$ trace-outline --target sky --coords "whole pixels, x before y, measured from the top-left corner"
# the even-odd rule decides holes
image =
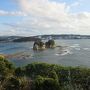
[[[30,36],[34,35],[51,34],[77,34],[86,35],[90,35],[90,0],[3,0],[1,1],[0,2],[0,36],[13,36],[11,35],[18,36]]]

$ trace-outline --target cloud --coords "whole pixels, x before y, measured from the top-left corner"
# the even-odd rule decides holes
[[[90,13],[84,12],[78,13],[74,13],[74,14],[70,12],[71,6],[69,6],[65,3],[61,3],[53,1],[45,0],[19,0],[19,4],[21,8],[22,11],[28,14],[28,17],[23,19],[22,22],[21,24],[20,22],[21,27],[27,27],[33,30],[33,31],[37,31],[41,34],[56,33],[68,33],[83,34],[87,34],[89,33],[90,35],[90,30],[89,32],[90,26],[89,24],[90,20]],[[80,4],[79,2],[75,2],[71,5],[74,6],[76,6]],[[85,33],[86,28],[87,30]]]
[[[2,10],[0,10],[0,16],[27,16],[26,13],[19,11],[14,12],[16,11],[14,11],[10,12]]]
[[[90,34],[90,12],[71,13],[70,10],[71,8],[76,6],[80,4],[79,2],[75,2],[71,5],[67,5],[66,3],[62,3],[48,0],[17,0],[16,2],[20,8],[22,13],[23,12],[26,16],[27,14],[27,17],[23,17],[22,20],[15,24],[14,25],[14,26],[10,24],[9,26],[16,30],[16,32],[17,34],[28,35],[46,34],[64,34],[66,33],[71,34],[69,33],[76,34]],[[80,1],[81,3],[81,0]]]
[[[20,5],[22,10],[27,13],[29,14],[36,15],[34,14],[39,15],[41,15],[42,17],[42,15],[50,17],[48,16],[54,16],[54,17],[58,15],[65,15],[66,13],[67,11],[68,13],[68,5],[67,7],[65,3],[58,3],[54,1],[50,2],[52,1],[46,0],[19,0]]]
[[[71,7],[75,7],[80,6],[80,1],[77,1],[73,3],[69,6]]]

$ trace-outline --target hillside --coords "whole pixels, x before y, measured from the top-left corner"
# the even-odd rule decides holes
[[[54,35],[56,34],[52,34],[50,35],[44,35],[30,36],[27,37],[23,36],[4,36],[6,37],[2,36],[0,38],[0,42],[24,42],[33,41],[42,40],[40,39],[45,40],[52,38],[50,39],[90,39],[90,35],[78,35],[68,34],[64,34],[56,35],[58,34]]]
[[[25,42],[32,41],[36,41],[41,40],[41,39],[34,37],[24,37],[17,39],[13,40],[13,42]]]
[[[29,64],[24,67],[17,67],[17,68],[13,66],[13,64],[8,61],[3,57],[1,55],[0,60],[0,90],[90,90],[90,68],[76,67],[66,67],[54,64],[42,63],[33,63]]]

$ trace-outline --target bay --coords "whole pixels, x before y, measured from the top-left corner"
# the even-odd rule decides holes
[[[66,66],[79,66],[90,67],[90,39],[79,39],[67,40],[63,40],[59,39],[61,40],[55,40],[57,46],[61,46],[64,48],[60,48],[58,47],[54,49],[47,49],[43,51],[33,51],[32,47],[34,42],[23,42],[18,43],[12,42],[4,43],[0,43],[0,54],[2,54],[7,55],[9,60],[17,66],[23,66],[33,62],[43,62],[55,64],[58,64]]]

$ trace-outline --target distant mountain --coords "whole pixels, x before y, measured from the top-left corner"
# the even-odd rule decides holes
[[[22,42],[35,41],[40,40],[42,39],[32,36],[34,37],[24,37],[17,39],[13,40],[13,42]]]
[[[51,35],[41,35],[28,37],[20,36],[0,36],[0,42],[24,42],[33,41],[40,40],[43,39],[41,40],[54,39],[90,39],[90,35],[78,35],[70,34],[66,34],[56,35],[58,34],[54,35],[55,34]]]
[[[12,42],[14,40],[21,38],[21,36],[0,36],[0,42]]]
[[[42,39],[35,37],[37,36],[29,37],[17,36],[1,36],[0,38],[0,42],[24,42],[33,41],[40,40]]]
[[[41,38],[44,39],[51,39],[49,38],[54,39],[90,39],[90,35],[79,35],[67,34],[63,34],[59,35],[46,35],[36,36]]]

